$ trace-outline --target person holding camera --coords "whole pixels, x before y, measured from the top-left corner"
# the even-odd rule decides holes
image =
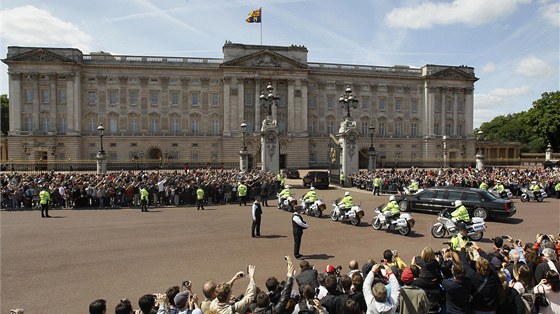
[[[213,280],[209,280],[204,284],[203,289],[203,293],[206,299],[202,301],[200,308],[205,313],[210,310],[210,306],[213,300],[216,299],[217,294],[216,293],[217,283]],[[239,271],[227,282],[232,289],[235,281],[244,277],[244,271]]]
[[[366,301],[368,314],[379,313],[384,313],[391,314],[395,313],[399,304],[400,290],[401,289],[397,279],[390,269],[387,265],[375,264],[367,275],[364,282],[363,289],[364,297]],[[380,272],[383,268],[385,271],[385,277],[388,277],[390,288],[390,295],[387,295],[387,289],[384,283],[378,282],[373,285],[375,274]]]
[[[230,302],[232,295],[232,289],[230,283],[220,283],[216,288],[216,299],[214,299],[210,305],[210,310],[214,310],[220,314],[231,314],[235,313],[244,314],[248,309],[255,297],[256,293],[256,285],[254,277],[255,266],[249,264],[247,273],[250,281],[242,299],[232,304]]]
[[[465,223],[461,221],[460,220],[457,224],[457,228],[459,232],[459,233],[452,237],[450,242],[449,243],[452,249],[456,251],[460,251],[462,246],[463,246],[463,243],[467,243],[471,242],[470,238],[467,236],[468,232]]]
[[[320,302],[316,297],[316,293],[315,288],[310,284],[304,284],[300,289],[300,293],[302,298],[298,304],[297,303],[292,313],[293,314],[297,314],[301,312],[317,314],[329,314],[329,312],[322,306]]]
[[[286,281],[282,289],[280,294],[280,298],[275,303],[270,299],[269,294],[264,291],[262,291],[257,295],[256,300],[257,307],[251,312],[254,314],[260,314],[269,313],[273,314],[278,313],[285,313],[285,308],[288,301],[291,295],[292,288],[294,280],[294,276],[295,272],[292,259],[288,255],[284,258],[287,262],[287,276]]]

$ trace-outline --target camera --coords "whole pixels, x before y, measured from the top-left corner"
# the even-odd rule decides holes
[[[471,242],[467,242],[466,245],[468,247],[472,246],[474,244]]]
[[[509,237],[506,235],[502,235],[501,237],[502,239],[506,239],[506,241]]]
[[[191,285],[191,281],[190,280],[186,280],[182,282],[182,286],[185,287],[187,287]]]

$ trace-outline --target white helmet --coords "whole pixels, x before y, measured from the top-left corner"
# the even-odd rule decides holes
[[[287,189],[291,187],[289,185],[285,185],[285,186],[283,187]]]
[[[395,196],[393,195],[391,195],[389,199],[389,201],[394,201],[395,200]]]
[[[315,187],[311,186],[313,187],[310,187],[310,190],[313,191],[315,190]]]
[[[344,195],[346,196],[350,196],[350,192],[348,191],[346,191]]]
[[[462,205],[462,201],[460,200],[456,200],[455,203],[455,207],[458,207]]]

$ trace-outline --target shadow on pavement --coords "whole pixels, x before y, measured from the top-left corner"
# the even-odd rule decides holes
[[[288,236],[282,235],[261,235],[260,238],[272,239],[279,238],[285,238]]]
[[[326,254],[313,254],[309,255],[303,255],[304,260],[305,259],[322,260],[326,260],[332,258],[336,257],[335,256]]]
[[[499,223],[514,224],[520,224],[525,220],[518,218],[495,218],[494,221]]]

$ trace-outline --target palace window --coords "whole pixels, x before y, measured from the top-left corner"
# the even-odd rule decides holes
[[[109,103],[110,105],[114,105],[117,104],[118,91],[116,90],[110,90],[109,93]]]
[[[57,93],[58,99],[58,103],[61,104],[66,104],[67,100],[66,93],[66,89],[64,88],[60,88],[62,89],[58,89],[58,95]]]
[[[170,94],[170,104],[173,106],[177,106],[179,103],[179,92],[177,91],[171,91]]]
[[[130,105],[138,105],[138,91],[136,90],[132,90],[130,91],[129,92],[129,101]]]

